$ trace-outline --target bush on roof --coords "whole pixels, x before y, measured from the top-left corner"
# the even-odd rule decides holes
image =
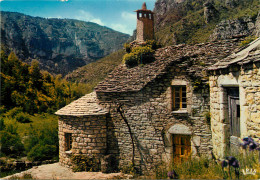
[[[144,64],[149,63],[153,61],[154,61],[154,56],[153,58],[154,51],[151,47],[147,46],[140,46],[136,47],[133,47],[130,53],[124,55],[123,60],[124,63],[129,67],[133,67],[140,64]]]

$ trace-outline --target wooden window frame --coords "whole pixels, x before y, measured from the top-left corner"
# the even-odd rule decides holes
[[[65,151],[70,151],[72,148],[72,133],[65,133],[64,137],[65,135]]]
[[[172,110],[176,111],[181,110],[186,110],[187,108],[187,93],[187,89],[185,85],[173,85],[172,87],[171,85],[172,95]],[[176,105],[176,89],[179,88],[179,107],[176,107],[177,103]],[[185,94],[186,94],[184,98],[183,96],[184,86],[185,88]],[[184,103],[186,106],[186,107],[183,107]],[[184,100],[185,97],[185,101]]]

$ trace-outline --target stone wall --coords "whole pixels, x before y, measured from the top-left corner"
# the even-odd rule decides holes
[[[156,164],[164,161],[169,163],[172,159],[173,155],[172,148],[172,143],[170,135],[175,132],[172,132],[172,127],[176,125],[185,127],[184,129],[191,132],[192,140],[192,156],[199,156],[203,154],[208,155],[212,151],[210,126],[205,121],[204,113],[209,112],[209,91],[205,89],[194,93],[191,80],[186,74],[187,71],[172,67],[169,73],[163,75],[148,83],[142,90],[135,92],[107,93],[101,92],[97,92],[98,99],[100,104],[108,109],[110,113],[110,117],[108,119],[108,137],[107,135],[108,154],[114,154],[118,158],[120,167],[131,165],[132,151],[132,145],[130,135],[126,124],[117,111],[118,104],[123,104],[124,114],[134,136],[135,148],[135,162],[137,166],[142,171],[150,170]],[[187,91],[187,109],[184,111],[172,111],[172,100],[171,85],[186,85]]]
[[[137,19],[137,29],[136,40],[139,41],[143,41],[150,40],[154,39],[154,26],[153,19],[151,19],[140,17],[141,18]]]
[[[211,74],[210,79],[210,95],[211,99],[210,103],[211,121],[212,134],[213,150],[214,154],[218,157],[223,157],[228,149],[229,142],[230,138],[229,127],[230,129],[229,123],[226,87],[239,87],[240,114],[241,114],[240,120],[241,134],[240,138],[245,138],[243,137],[250,136],[254,137],[256,136],[260,137],[260,73],[259,69],[260,63],[256,62],[257,63],[252,63],[241,66],[233,66],[228,69],[214,71],[214,74]]]
[[[73,116],[60,116],[59,119],[59,160],[60,164],[66,167],[72,167],[71,158],[71,154],[76,155],[80,154],[94,156],[98,159],[102,158],[103,155],[105,155],[107,148],[107,132],[106,119],[106,115],[99,115],[97,116],[83,116],[79,117]],[[72,149],[68,151],[65,151],[65,133],[72,133]]]

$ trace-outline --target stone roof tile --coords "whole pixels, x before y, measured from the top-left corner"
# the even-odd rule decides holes
[[[108,111],[99,105],[98,106],[96,94],[97,93],[93,92],[91,93],[86,95],[76,100],[64,107],[59,110],[54,114],[58,115],[75,116],[81,116],[98,115],[103,115],[108,113]]]
[[[183,45],[185,44],[170,46],[156,50],[155,55],[155,61],[151,63],[140,66],[129,68],[124,65],[119,66],[103,81],[99,83],[95,89],[98,92],[122,92],[139,91],[151,81],[167,72],[169,68],[173,66],[186,69],[187,73],[190,75],[203,77],[203,71],[205,71],[209,65],[215,64],[218,60],[227,57],[237,46],[238,42],[238,39],[228,40],[204,43],[193,45]]]
[[[260,60],[260,38],[258,38],[247,46],[245,47],[225,58],[208,68],[209,71],[227,68],[235,64],[241,65],[246,64],[252,62],[256,62]]]

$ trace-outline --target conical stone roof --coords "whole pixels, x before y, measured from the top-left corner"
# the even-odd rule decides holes
[[[96,96],[96,92],[92,92],[92,93],[86,95],[76,100],[64,107],[59,110],[54,114],[59,115],[74,116],[78,116],[103,115],[108,113],[108,111],[102,107],[97,103],[98,101]]]

